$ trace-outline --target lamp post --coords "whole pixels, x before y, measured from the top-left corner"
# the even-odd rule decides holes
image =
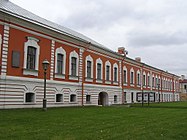
[[[46,72],[48,68],[49,64],[49,63],[46,58],[42,63],[43,68],[44,72],[44,92],[43,105],[43,110],[46,111],[47,111],[47,105],[46,92],[46,76],[47,72]]]
[[[159,92],[160,84],[158,82],[157,87],[158,85],[158,90],[159,102],[160,104],[160,93]]]

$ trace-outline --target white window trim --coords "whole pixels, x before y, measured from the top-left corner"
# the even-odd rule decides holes
[[[124,76],[122,77],[123,79],[123,84],[126,85],[127,85],[128,77],[127,78],[128,74],[127,67],[125,65],[123,68],[123,73],[124,75],[124,70],[126,70],[126,81],[124,81]]]
[[[148,73],[147,76],[147,85],[149,89],[151,84],[150,81],[151,78],[150,73]],[[149,80],[148,78],[149,76]]]
[[[90,78],[85,80],[88,81],[86,80],[93,81],[93,64],[94,66],[93,62],[93,58],[89,55],[86,57],[85,64],[86,64],[85,69],[85,74],[86,78],[87,78],[87,61],[91,61],[91,80]]]
[[[137,78],[137,87],[140,87],[141,86],[141,82],[140,81],[141,81],[141,77],[140,70],[138,70],[136,76],[137,74],[136,80]],[[138,79],[138,73],[139,74],[139,82]]]
[[[0,33],[0,57],[1,55],[2,43],[2,35]]]
[[[24,94],[24,104],[35,104],[36,102],[36,93],[30,91],[26,91]],[[32,102],[26,102],[26,94],[29,93],[33,93],[34,95],[34,101]]]
[[[70,75],[69,79],[74,80],[78,80],[78,72],[79,62],[79,58],[78,54],[75,50],[71,52],[69,58],[69,77]],[[71,58],[73,57],[77,58],[76,67],[76,77],[72,77],[71,68]]]
[[[110,84],[111,84],[111,63],[108,61],[106,61],[105,64],[105,83]],[[106,80],[107,76],[106,71],[106,67],[109,66],[110,67],[109,72],[109,81]]]
[[[130,85],[133,86],[134,86],[135,82],[135,73],[133,68],[131,68],[130,71]],[[133,72],[133,83],[131,83],[131,72]]]
[[[143,86],[146,87],[147,83],[147,80],[146,73],[144,70],[143,74],[143,78],[145,75],[145,85],[143,82]]]
[[[102,83],[103,77],[103,63],[101,59],[99,57],[96,61],[96,77],[97,81],[95,82]],[[98,63],[101,64],[101,79],[102,80],[98,79],[97,74],[97,65]]]
[[[55,78],[65,79],[66,67],[66,51],[61,47],[59,48],[57,48],[55,54]],[[62,70],[63,68],[62,74],[58,74],[57,71],[58,67],[57,69],[57,58],[58,54],[62,54],[63,56],[63,64],[62,68],[63,66]]]
[[[69,96],[69,103],[73,103],[71,104],[76,103],[77,103],[77,94],[73,93],[72,92]],[[71,95],[75,95],[76,97],[74,102],[71,102]]]
[[[113,78],[114,84],[118,84],[118,69],[119,71],[118,66],[116,62],[113,66]],[[117,68],[117,81],[114,81],[115,78],[114,73],[115,73],[114,69]]]
[[[55,103],[60,104],[60,103],[64,103],[64,94],[62,93],[56,93],[55,96]],[[61,102],[57,102],[56,99],[57,94],[61,94],[62,96],[62,101]]]
[[[23,67],[24,69],[23,74],[26,75],[31,75],[38,76],[39,59],[40,50],[40,46],[38,44],[39,40],[33,37],[27,37],[28,41],[24,43],[24,63]],[[35,68],[34,72],[33,70],[27,70],[27,51],[29,46],[31,46],[35,48],[36,48],[36,59],[35,64]]]

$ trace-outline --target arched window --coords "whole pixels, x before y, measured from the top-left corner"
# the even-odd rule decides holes
[[[56,93],[56,102],[63,102],[63,94],[58,93],[57,95]]]
[[[141,84],[140,80],[141,82],[140,78],[141,80],[140,75],[140,70],[138,70],[137,73],[137,85],[140,86],[141,85],[140,82]]]
[[[126,84],[127,82],[127,73],[128,75],[127,70],[126,66],[125,65],[123,68],[123,83]]]
[[[147,84],[149,88],[150,86],[150,73],[148,73],[147,76]]]
[[[84,68],[86,68],[85,73],[86,71],[85,75],[86,73],[86,80],[91,80],[92,82],[93,74],[93,59],[89,54],[86,58],[85,63],[86,63],[86,67]]]
[[[146,74],[147,73],[143,72],[143,86],[146,86]]]
[[[55,78],[60,78],[64,79],[65,78],[64,74],[65,75],[66,66],[65,68],[66,64],[66,54],[65,50],[61,47],[59,48],[57,48],[55,54]]]
[[[134,70],[135,69],[131,68],[130,73],[130,84],[132,84],[133,86],[134,82]]]
[[[116,62],[113,66],[113,81],[117,83],[118,81],[118,66]]]
[[[38,76],[39,59],[40,47],[38,44],[39,40],[33,37],[27,37],[28,41],[26,43],[25,41],[24,48],[24,63],[23,67],[24,69],[23,74],[26,75],[31,75]]]
[[[96,61],[96,76],[97,82],[102,82],[103,76],[103,63],[101,59],[99,57]]]
[[[34,103],[35,101],[35,93],[27,92],[29,93],[25,93],[25,103]]]
[[[72,51],[70,54],[69,59],[69,73],[70,77],[69,78],[73,80],[78,80],[78,72],[79,60],[78,53],[77,55],[76,51]]]
[[[105,77],[106,83],[110,84],[111,82],[111,63],[108,61],[106,61],[105,66]]]

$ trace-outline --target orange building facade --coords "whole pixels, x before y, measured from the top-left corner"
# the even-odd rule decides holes
[[[124,48],[119,48],[118,52],[114,52],[94,41],[76,32],[41,18],[29,12],[6,0],[2,0],[0,3],[0,108],[22,108],[41,107],[44,93],[44,88],[43,84],[44,72],[42,66],[42,61],[46,59],[49,61],[50,65],[47,71],[47,106],[51,107],[91,105],[108,105],[140,102],[140,93],[145,93],[144,100],[149,93],[153,94],[152,101],[157,102],[159,101],[164,102],[179,101],[179,77],[176,75],[156,68],[143,63],[138,59],[134,60],[126,57],[125,50]]]

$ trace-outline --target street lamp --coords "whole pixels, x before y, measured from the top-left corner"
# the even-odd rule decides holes
[[[48,72],[46,72],[48,68],[49,64],[49,63],[46,58],[42,63],[43,68],[44,72],[44,92],[43,105],[43,110],[46,111],[47,110],[47,106],[46,103],[47,105],[46,92],[46,73]]]
[[[160,93],[159,92],[160,84],[158,82],[157,87],[158,85],[158,90],[159,102],[160,104]]]

